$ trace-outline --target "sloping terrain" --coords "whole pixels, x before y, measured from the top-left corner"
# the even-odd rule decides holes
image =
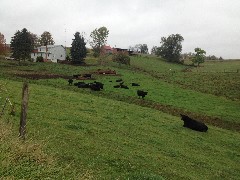
[[[35,143],[39,143],[41,158],[47,160],[39,162],[37,157],[32,155],[39,153],[30,149],[28,153],[20,156],[16,153],[12,153],[11,157],[14,157],[16,166],[10,166],[5,162],[9,160],[7,154],[10,147],[21,146],[21,142],[10,144],[1,144],[1,157],[5,163],[0,169],[0,177],[31,178],[43,178],[50,177],[54,178],[105,179],[111,178],[116,179],[209,179],[238,179],[240,171],[239,167],[240,157],[239,151],[240,147],[240,135],[237,128],[227,127],[226,122],[239,125],[239,101],[200,92],[184,88],[173,83],[169,83],[153,77],[149,72],[135,71],[126,67],[114,66],[108,67],[114,69],[119,73],[119,77],[93,75],[97,80],[104,83],[104,90],[97,92],[68,85],[66,79],[28,79],[30,88],[30,95],[27,131],[27,139],[33,139]],[[20,113],[22,78],[14,75],[18,70],[25,71],[31,69],[39,73],[43,71],[53,74],[64,75],[94,71],[98,68],[108,68],[106,67],[80,67],[52,64],[37,64],[25,66],[19,66],[4,62],[7,68],[0,67],[1,71],[0,83],[8,91],[2,91],[0,95],[2,100],[8,96],[16,105],[16,116],[11,116],[6,112],[2,119],[1,130],[6,129],[7,124],[11,124],[13,133],[12,137],[17,135]],[[182,127],[183,123],[180,119],[178,112],[184,112],[206,120],[206,114],[210,119],[219,118],[215,120],[220,124],[208,123],[209,129],[207,133],[201,133]],[[118,89],[112,88],[117,78],[122,78],[129,89]],[[140,88],[149,92],[145,99],[138,99],[135,91]],[[139,83],[141,87],[130,87],[131,82]],[[48,171],[42,167],[48,165]]]

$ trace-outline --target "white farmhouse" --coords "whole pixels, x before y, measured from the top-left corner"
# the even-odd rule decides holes
[[[46,46],[41,46],[36,48],[31,54],[31,58],[36,62],[36,58],[39,56],[43,57],[44,61],[49,61],[57,63],[60,60],[65,60],[66,58],[66,49],[61,45],[47,45],[47,53],[46,51]],[[47,57],[46,55],[47,54]]]

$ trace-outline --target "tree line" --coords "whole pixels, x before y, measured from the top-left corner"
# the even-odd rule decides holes
[[[198,65],[202,63],[207,59],[213,58],[214,59],[218,59],[212,56],[206,57],[206,52],[202,49],[198,47],[194,49],[195,53],[190,53],[181,54],[182,50],[182,43],[185,39],[179,34],[173,34],[166,37],[162,37],[160,42],[160,46],[155,46],[151,49],[151,53],[163,58],[168,61],[174,63],[182,63],[186,57],[192,61],[192,63]],[[30,59],[30,55],[34,48],[40,46],[46,46],[47,51],[47,45],[54,45],[54,41],[52,36],[50,32],[46,31],[42,33],[40,37],[24,28],[20,31],[18,30],[11,39],[11,43],[10,45],[12,53],[12,57],[19,60],[26,60]],[[71,60],[75,62],[83,62],[87,54],[86,42],[86,38],[80,32],[76,32],[72,40],[71,49],[70,47]],[[99,57],[101,55],[102,47],[107,44],[107,39],[109,34],[109,30],[105,26],[97,28],[92,31],[90,35],[91,40],[90,43],[95,57]],[[144,54],[148,54],[148,48],[147,44],[137,44],[134,46],[130,46],[129,50]],[[3,53],[4,49],[5,42],[4,35],[0,33],[0,53]],[[219,59],[222,59],[221,56]]]
[[[55,43],[54,41],[51,33],[47,31],[43,32],[40,37],[24,28],[21,31],[17,30],[13,37],[11,39],[10,46],[12,54],[11,57],[12,57],[20,61],[30,60],[31,56],[31,54],[36,47],[41,46],[46,46],[46,56],[47,54],[47,46],[50,45],[54,45]],[[72,41],[70,52],[72,59],[72,61],[83,62],[85,57],[87,53],[86,42],[85,38],[82,33],[76,32]],[[94,52],[94,56],[99,57],[102,46],[106,44],[109,31],[106,27],[101,27],[92,31],[90,36],[92,39],[90,42],[91,47],[92,47]],[[1,32],[0,35],[0,54],[5,54],[6,46],[6,41],[3,34]]]

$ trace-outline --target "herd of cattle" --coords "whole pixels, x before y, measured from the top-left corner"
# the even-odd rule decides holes
[[[203,123],[189,117],[185,115],[180,114],[181,118],[181,121],[182,119],[184,123],[183,127],[189,128],[196,131],[205,132],[208,130],[208,127]],[[77,78],[81,75],[73,75],[73,78],[69,79],[68,81],[69,85],[73,85],[78,87],[79,88],[89,88],[94,91],[100,91],[102,88],[103,90],[104,85],[103,83],[95,81],[92,83],[86,83],[82,81],[77,82],[73,83],[73,79],[79,79]],[[119,88],[128,89],[130,88],[126,85],[124,85],[124,81],[121,79],[117,79],[116,82],[120,83],[118,84],[113,86],[113,88]],[[148,92],[141,90],[137,90],[137,94],[140,99],[141,96],[143,100],[148,93]],[[80,77],[83,77],[89,79],[90,79],[92,75],[90,74],[85,74]],[[140,86],[140,85],[136,83],[133,83],[130,85],[135,86]],[[113,81],[108,81],[111,82]]]
[[[82,78],[91,79],[92,74],[85,74],[81,75],[79,74],[75,74],[77,75],[73,75],[73,77],[68,80],[69,85],[73,85],[78,87],[79,88],[89,88],[94,91],[101,91],[99,90],[103,89],[104,85],[103,83],[95,81],[91,83],[86,83],[82,81],[77,82],[73,83],[73,79],[77,79],[81,76]],[[116,82],[120,83],[118,84],[113,86],[113,88],[119,88],[128,89],[130,88],[126,85],[124,85],[124,81],[121,79],[117,79]],[[137,94],[140,99],[141,96],[143,100],[148,93],[148,92],[141,90],[137,90]],[[135,86],[140,86],[140,85],[136,83],[133,83],[130,85]],[[111,82],[113,81],[108,81]]]

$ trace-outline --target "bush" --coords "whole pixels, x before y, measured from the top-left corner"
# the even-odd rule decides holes
[[[130,65],[130,59],[129,55],[125,52],[116,52],[118,53],[114,53],[112,59],[114,61],[120,63],[118,64],[123,64]]]
[[[44,62],[44,61],[43,57],[39,56],[36,58],[36,62]]]

